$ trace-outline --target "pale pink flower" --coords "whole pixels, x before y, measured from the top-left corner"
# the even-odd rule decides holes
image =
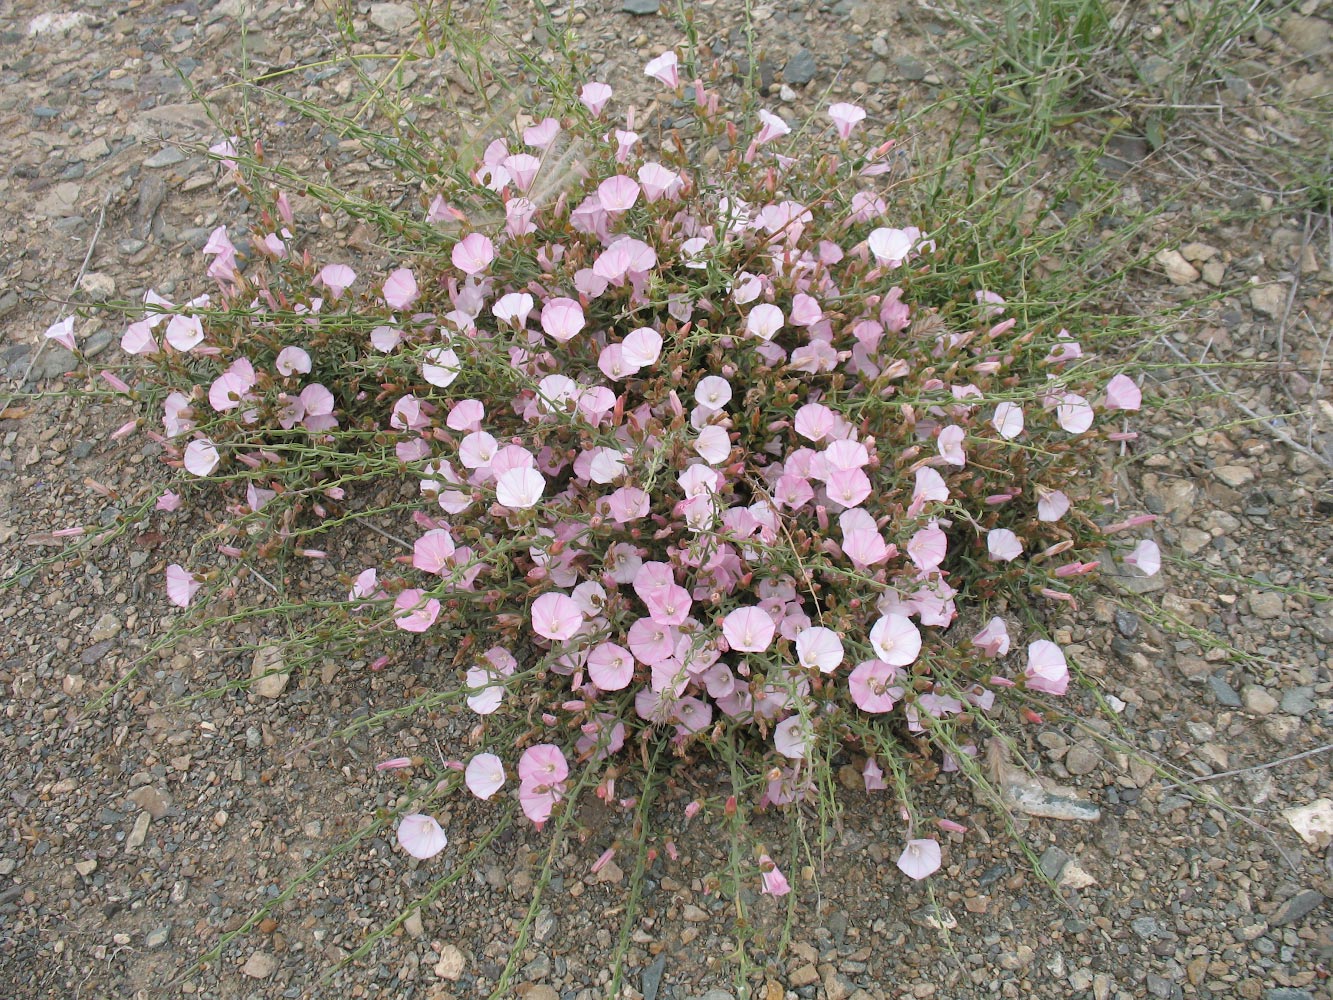
[[[568,775],[568,764],[560,748],[552,744],[539,744],[529,748],[521,755],[518,767],[518,772],[521,784],[536,787],[551,787],[563,782]]]
[[[295,346],[289,346],[282,349],[277,356],[274,363],[276,371],[285,378],[298,374],[308,374],[312,369],[312,362],[309,354],[302,348]]]
[[[610,213],[616,213],[626,211],[634,205],[640,193],[640,187],[632,178],[622,175],[615,175],[602,181],[598,188],[598,198],[604,210]]]
[[[168,323],[165,338],[168,344],[177,350],[183,352],[188,352],[204,340],[204,333],[200,319],[196,316],[174,315]]]
[[[1080,434],[1091,428],[1094,418],[1094,411],[1085,398],[1075,393],[1064,393],[1059,399],[1056,408],[1057,421],[1064,430],[1071,434]]]
[[[442,528],[436,528],[428,531],[414,542],[413,566],[427,573],[440,574],[448,567],[450,558],[454,555],[456,547],[450,532]]]
[[[590,81],[582,86],[580,93],[580,100],[593,116],[599,116],[606,104],[613,95],[613,90],[609,85],[596,81]]]
[[[1142,401],[1142,395],[1141,391],[1131,378],[1124,374],[1118,374],[1108,381],[1106,388],[1106,401],[1105,405],[1107,410],[1118,410],[1135,411],[1140,408]]]
[[[934,469],[927,467],[923,467],[916,470],[913,498],[908,513],[913,514],[918,513],[924,506],[926,502],[935,501],[946,502],[949,498],[949,490],[942,476]]]
[[[776,306],[768,303],[761,303],[753,308],[747,316],[746,325],[747,333],[764,341],[770,341],[783,327],[785,320],[782,310]]]
[[[693,444],[695,451],[711,465],[717,465],[725,461],[731,453],[731,442],[729,434],[722,426],[710,425],[702,429]]]
[[[926,526],[916,531],[908,543],[907,550],[909,556],[916,567],[923,572],[935,571],[943,560],[947,552],[947,537],[933,518]]]
[[[1125,556],[1123,560],[1126,565],[1135,566],[1146,576],[1153,576],[1159,572],[1161,565],[1161,556],[1159,546],[1149,538],[1140,541],[1130,553]]]
[[[923,879],[934,873],[941,867],[942,857],[940,845],[933,839],[915,839],[908,842],[897,862],[899,869],[910,878],[917,880]]]
[[[181,505],[181,498],[179,494],[166,489],[158,499],[155,505],[155,509],[167,512],[172,512],[178,509]]]
[[[708,375],[701,379],[696,386],[694,394],[695,401],[701,406],[711,410],[720,410],[726,407],[732,397],[732,387],[726,379],[716,375]]]
[[[651,203],[666,195],[672,194],[681,184],[680,175],[656,162],[647,162],[639,168],[637,176],[646,200]]]
[[[866,115],[865,110],[854,104],[843,102],[833,104],[827,111],[832,119],[840,139],[847,140],[855,126],[865,119]]]
[[[912,251],[918,237],[915,230],[909,230],[881,227],[872,231],[867,239],[867,245],[872,253],[879,262],[893,268],[899,267]]]
[[[667,51],[645,64],[644,74],[656,79],[667,87],[674,89],[679,86],[678,61],[676,54],[672,51]]]
[[[476,431],[480,429],[481,422],[485,415],[485,406],[480,400],[472,399],[465,399],[457,402],[450,411],[446,420],[446,426],[455,431]]]
[[[893,666],[907,666],[915,661],[922,647],[922,639],[919,629],[907,616],[896,613],[890,613],[879,618],[870,632],[870,643],[879,659]]]
[[[505,205],[506,221],[506,232],[511,236],[518,237],[526,235],[536,231],[536,224],[532,221],[536,214],[537,207],[533,201],[523,197],[511,198]]]
[[[383,296],[389,307],[396,310],[407,309],[419,299],[419,290],[414,274],[410,268],[399,268],[390,274],[383,286]]]
[[[1051,522],[1058,521],[1070,508],[1071,504],[1069,498],[1060,490],[1049,490],[1039,485],[1036,487],[1038,498],[1038,519],[1044,522]]]
[[[789,125],[781,118],[761,108],[758,113],[762,126],[754,140],[755,145],[762,145],[775,139],[789,134],[791,130]]]
[[[502,162],[503,169],[509,173],[519,190],[526,192],[532,185],[542,164],[541,160],[531,154],[523,153],[518,153],[506,157]]]
[[[868,757],[863,767],[863,779],[867,793],[887,789],[887,784],[884,779],[884,773],[877,763],[874,757]]]
[[[181,566],[173,563],[166,568],[166,590],[169,601],[182,608],[188,607],[194,595],[202,585],[196,578]]]
[[[760,856],[759,861],[761,873],[762,893],[779,897],[786,895],[790,892],[790,885],[778,866],[774,863],[769,855],[765,853]]]
[[[634,659],[630,651],[615,643],[603,641],[589,652],[586,664],[590,680],[604,691],[616,691],[624,689],[632,682],[635,666]]]
[[[123,334],[120,344],[122,350],[131,355],[147,354],[156,352],[159,348],[156,340],[152,334],[152,325],[146,320],[142,320],[129,325]]]
[[[317,276],[316,281],[328,289],[330,297],[334,302],[338,301],[343,293],[355,282],[357,275],[351,267],[343,264],[331,264],[323,267]]]
[[[534,506],[541,500],[546,484],[545,478],[535,468],[515,468],[506,471],[498,476],[496,482],[496,499],[502,506],[517,510],[528,509]]]
[[[412,766],[412,760],[408,757],[398,757],[385,760],[380,762],[375,765],[375,771],[381,772],[408,768]]]
[[[548,592],[535,599],[530,611],[533,630],[542,637],[559,642],[572,638],[584,624],[584,614],[575,601],[566,595],[555,592]]]
[[[862,710],[872,714],[881,714],[892,710],[896,703],[903,695],[903,689],[895,684],[900,675],[899,667],[881,660],[865,660],[854,668],[848,678],[848,687],[854,703]]]
[[[503,765],[499,757],[491,753],[481,753],[474,756],[469,762],[464,772],[466,785],[477,798],[484,800],[491,798],[505,783],[505,775]]]
[[[495,259],[495,250],[492,241],[482,233],[472,233],[454,245],[451,252],[452,263],[466,275],[471,276],[484,272]]]
[[[798,662],[807,669],[817,668],[823,673],[832,673],[841,665],[844,655],[844,649],[841,639],[835,631],[821,626],[817,626],[804,629],[797,633],[795,644]]]
[[[461,362],[454,350],[446,347],[436,347],[425,352],[422,367],[422,378],[431,385],[443,388],[451,385],[462,372]]]
[[[939,453],[947,464],[958,467],[966,466],[966,458],[963,446],[966,434],[963,428],[957,425],[950,425],[945,427],[940,431],[937,441],[937,445]]]
[[[1008,401],[1003,401],[997,405],[996,410],[991,422],[999,435],[1006,440],[1011,440],[1021,434],[1024,428],[1024,416],[1022,408],[1018,404]]]
[[[376,350],[387,354],[394,350],[402,340],[402,332],[397,328],[381,325],[372,329],[370,337],[371,344]]]
[[[548,117],[542,121],[525,129],[523,133],[523,140],[526,144],[535,148],[545,150],[553,142],[560,131],[559,122],[554,118]]]
[[[394,602],[396,626],[404,631],[422,633],[429,629],[439,616],[440,602],[433,598],[427,599],[424,591],[420,589],[408,588],[399,593]]]
[[[981,649],[987,657],[993,658],[1007,655],[1010,647],[1010,639],[1005,621],[998,617],[993,617],[987,624],[971,641],[973,645]]]
[[[821,403],[807,403],[797,410],[794,417],[793,428],[798,435],[816,443],[820,442],[833,431],[837,424],[837,417],[831,409]]]
[[[77,346],[74,334],[74,316],[69,316],[50,325],[43,335],[48,339],[53,340],[72,352],[76,350]]]
[[[731,650],[742,652],[762,652],[767,650],[772,641],[776,629],[772,619],[763,609],[755,606],[748,606],[735,609],[726,616],[723,623],[723,633]]]
[[[657,331],[649,327],[642,327],[634,330],[626,336],[621,345],[626,362],[638,369],[649,367],[658,361],[663,344],[663,339]]]
[[[814,735],[811,723],[799,715],[793,715],[779,723],[774,730],[774,746],[778,752],[789,759],[799,760],[805,758],[813,741]]]
[[[1006,562],[1011,561],[1021,555],[1023,551],[1021,542],[1013,531],[1002,528],[990,529],[987,535],[987,546],[989,556],[992,560]]]
[[[440,853],[447,845],[449,839],[434,817],[422,814],[411,814],[403,817],[400,821],[397,833],[398,842],[408,854],[420,860],[426,860]]]
[[[208,476],[217,468],[220,462],[220,455],[212,441],[206,438],[200,438],[191,441],[184,451],[183,462],[186,470],[197,476]]]
[[[566,343],[582,330],[586,321],[582,308],[576,300],[565,297],[558,297],[550,300],[544,305],[541,314],[541,325],[544,332],[558,343]]]
[[[846,469],[837,469],[829,474],[825,484],[829,499],[845,508],[856,508],[869,497],[871,490],[871,483],[867,475],[859,468],[850,468]]]
[[[1062,695],[1066,692],[1069,680],[1068,668],[1064,654],[1056,644],[1048,640],[1036,640],[1028,646],[1028,659],[1025,673],[1029,689],[1056,695]]]

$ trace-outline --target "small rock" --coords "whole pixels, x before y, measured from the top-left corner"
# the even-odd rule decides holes
[[[1155,916],[1144,916],[1131,920],[1131,928],[1136,935],[1144,940],[1153,940],[1169,938],[1174,936],[1171,931],[1162,926]]]
[[[1241,708],[1241,700],[1238,694],[1225,679],[1221,674],[1214,674],[1209,677],[1207,681],[1208,686],[1219,705],[1229,708]]]
[[[1284,601],[1282,595],[1276,593],[1264,591],[1257,591],[1249,594],[1247,600],[1251,613],[1261,619],[1274,619],[1280,617],[1284,612]]]
[[[1043,874],[1053,881],[1058,880],[1065,867],[1072,860],[1069,854],[1058,847],[1052,845],[1044,851],[1039,860],[1039,866]]]
[[[1280,905],[1269,918],[1270,926],[1284,926],[1299,921],[1324,904],[1325,898],[1323,894],[1314,890],[1303,890]]]
[[[252,661],[251,672],[251,691],[260,696],[273,699],[280,697],[290,680],[290,673],[285,671],[281,647],[269,645],[258,648]]]
[[[277,961],[275,957],[265,952],[258,951],[251,954],[241,969],[242,974],[250,978],[259,979],[265,979],[271,976],[277,969]]]
[[[789,976],[789,984],[792,988],[799,989],[819,982],[820,976],[814,964],[806,964],[795,969]]]
[[[466,966],[466,957],[460,949],[450,944],[446,944],[441,947],[439,959],[434,968],[435,975],[440,978],[455,982],[461,978]]]
[[[1303,806],[1291,807],[1282,811],[1282,815],[1306,844],[1315,850],[1322,851],[1333,841],[1333,799],[1321,798]]]
[[[1264,689],[1255,685],[1247,685],[1242,692],[1242,700],[1244,708],[1253,714],[1263,716],[1269,715],[1277,709],[1279,705],[1278,701]]]
[[[1181,247],[1181,253],[1186,259],[1194,263],[1202,263],[1214,258],[1220,251],[1215,247],[1199,242],[1190,242]]]
[[[406,933],[411,937],[415,939],[421,938],[424,934],[424,928],[420,912],[419,910],[414,910],[405,918],[402,925]]]
[[[620,884],[624,878],[623,870],[611,859],[588,880],[594,884],[608,884],[613,885]]]
[[[515,990],[515,994],[523,1000],[560,1000],[560,994],[550,985],[520,984]]]
[[[660,0],[625,0],[621,8],[622,12],[640,16],[647,15],[654,15],[659,13]]]
[[[136,849],[142,846],[145,841],[152,817],[145,811],[139,814],[126,841],[126,848],[131,849]]]
[[[703,922],[708,920],[708,915],[706,911],[694,904],[685,904],[682,911],[682,915],[687,922]]]
[[[1316,705],[1311,696],[1311,689],[1305,688],[1292,688],[1283,693],[1280,704],[1280,710],[1288,715],[1303,717],[1316,710]]]
[[[158,789],[149,785],[145,785],[133,790],[128,797],[132,801],[148,814],[154,820],[162,819],[166,814],[170,805],[170,800]]]
[[[153,931],[146,935],[145,942],[146,947],[150,949],[155,949],[163,946],[169,941],[172,930],[171,925],[166,925]]]
[[[1078,743],[1071,748],[1064,760],[1065,767],[1073,775],[1086,775],[1095,770],[1101,763],[1101,757],[1096,748],[1085,743]]]
[[[910,81],[922,81],[930,71],[928,65],[910,56],[904,56],[894,60],[894,67],[901,78]]]
[[[1202,278],[1205,283],[1213,287],[1220,286],[1225,276],[1226,265],[1222,262],[1217,260],[1214,260],[1204,263],[1201,269]]]
[[[1314,55],[1327,48],[1330,42],[1330,26],[1328,22],[1315,17],[1293,16],[1287,18],[1280,31],[1283,41],[1297,51],[1306,56]]]
[[[734,995],[725,990],[719,989],[711,989],[699,997],[698,1000],[734,1000]]]
[[[374,25],[387,34],[396,34],[419,23],[417,15],[409,5],[397,3],[372,3],[370,9],[369,19]]]
[[[1286,285],[1269,283],[1253,286],[1250,291],[1250,298],[1251,306],[1258,312],[1273,318],[1279,317],[1285,309],[1288,297],[1288,290]]]
[[[181,163],[186,159],[186,155],[180,150],[174,147],[165,147],[144,161],[144,166],[156,169],[168,167]]]
[[[1178,251],[1168,249],[1160,251],[1155,255],[1154,259],[1165,271],[1170,282],[1176,285],[1187,285],[1199,280],[1200,272]]]
[[[641,979],[640,988],[644,1000],[656,1000],[665,969],[666,954],[660,954],[653,962],[644,969]]]
[[[783,69],[783,82],[796,86],[807,84],[813,80],[817,72],[817,65],[813,54],[805,48],[801,48],[788,60]]]
[[[1314,1000],[1313,996],[1308,990],[1287,987],[1268,988],[1262,993],[1263,1000]]]
[[[94,859],[90,859],[74,863],[74,868],[80,875],[86,878],[92,874],[97,868],[99,863]]]
[[[1236,465],[1223,465],[1212,470],[1213,476],[1225,485],[1234,489],[1244,486],[1253,481],[1255,477],[1252,469],[1246,466]]]
[[[87,294],[92,301],[103,302],[114,296],[116,289],[116,283],[111,276],[101,272],[88,272],[79,280],[79,288]]]

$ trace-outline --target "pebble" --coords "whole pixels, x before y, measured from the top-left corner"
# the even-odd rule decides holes
[[[424,936],[424,928],[422,918],[419,910],[414,910],[405,918],[402,925],[405,932],[414,939],[418,939]]]
[[[1286,987],[1264,989],[1262,996],[1264,1000],[1314,1000],[1313,996],[1308,990]]]
[[[161,947],[169,941],[172,930],[172,926],[169,924],[162,927],[158,928],[146,935],[145,944],[149,949],[153,949]]]
[[[1154,259],[1165,271],[1169,281],[1176,285],[1187,285],[1199,281],[1200,273],[1178,250],[1166,249],[1160,251],[1155,255]]]
[[[1285,284],[1270,283],[1253,286],[1250,291],[1250,302],[1255,311],[1271,318],[1278,318],[1285,310],[1288,297],[1288,288]]]
[[[711,989],[697,998],[697,1000],[734,1000],[733,994],[723,989]]]
[[[440,978],[456,982],[461,978],[466,967],[467,959],[463,952],[457,947],[451,944],[445,944],[440,948],[438,961],[434,967],[435,975]]]
[[[1078,743],[1071,748],[1065,757],[1063,762],[1065,767],[1072,775],[1086,775],[1100,767],[1102,757],[1095,747],[1085,743]]]
[[[804,47],[796,51],[783,67],[783,82],[796,86],[800,86],[809,83],[815,78],[817,71],[817,63],[812,53]]]
[[[1219,705],[1229,708],[1240,708],[1242,703],[1239,695],[1226,680],[1222,674],[1213,674],[1206,679],[1208,686]]]
[[[252,660],[250,675],[252,679],[251,691],[258,696],[273,699],[280,697],[289,682],[290,674],[284,670],[284,661],[281,647],[273,645],[259,647]]]
[[[1299,921],[1325,904],[1325,897],[1320,891],[1308,890],[1303,890],[1281,904],[1269,918],[1269,924],[1276,927],[1285,926]]]
[[[271,976],[277,969],[277,960],[273,955],[259,950],[251,954],[241,969],[242,974],[250,978],[259,979],[265,979]]]
[[[186,155],[178,148],[169,146],[162,149],[144,161],[144,166],[157,169],[173,166],[182,162],[186,159]]]
[[[131,831],[126,840],[126,849],[137,849],[144,844],[152,817],[145,811],[140,813],[136,819]]]
[[[369,19],[374,25],[387,34],[396,34],[419,24],[418,15],[409,5],[397,3],[373,3],[370,7]]]
[[[660,0],[625,0],[621,8],[622,12],[640,16],[659,14]]]
[[[1287,18],[1279,31],[1284,42],[1305,56],[1312,56],[1328,48],[1330,43],[1330,26],[1328,22],[1315,17],[1293,16]]]
[[[163,818],[169,809],[170,801],[158,788],[148,785],[134,789],[127,797],[146,812],[151,819],[156,820]]]
[[[1312,688],[1289,688],[1283,694],[1280,703],[1280,710],[1288,715],[1303,717],[1314,711],[1317,707],[1311,696]]]
[[[910,56],[904,56],[895,59],[893,65],[899,76],[903,79],[909,81],[923,81],[929,72],[928,64]]]
[[[553,987],[543,984],[538,985],[532,984],[520,984],[515,990],[515,995],[525,1000],[561,1000],[560,995]]]
[[[644,1000],[656,1000],[665,969],[666,956],[662,953],[649,965],[643,971],[640,984],[640,990]]]
[[[1242,701],[1245,709],[1255,715],[1266,716],[1274,712],[1279,706],[1279,702],[1264,689],[1255,685],[1248,685],[1242,691]]]
[[[1255,476],[1253,470],[1247,466],[1229,464],[1220,466],[1212,470],[1213,476],[1225,485],[1235,489],[1248,484],[1254,480]]]

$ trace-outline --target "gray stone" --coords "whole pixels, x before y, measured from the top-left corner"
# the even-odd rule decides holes
[[[1281,28],[1281,36],[1287,44],[1302,54],[1308,56],[1313,55],[1328,47],[1330,40],[1330,26],[1328,22],[1314,17],[1293,16],[1288,18]]]
[[[1288,689],[1283,693],[1280,704],[1280,710],[1289,715],[1303,717],[1316,709],[1316,705],[1312,698],[1313,689],[1304,687]]]
[[[1230,685],[1221,674],[1214,674],[1208,678],[1207,684],[1219,705],[1229,708],[1240,708],[1242,703],[1239,695]]]
[[[1114,613],[1115,626],[1122,636],[1126,638],[1134,638],[1140,630],[1140,620],[1136,614],[1123,609],[1116,609]]]
[[[644,1000],[656,1000],[664,972],[666,958],[665,954],[661,954],[649,965],[644,969],[641,979],[641,992]]]
[[[1131,928],[1135,934],[1144,940],[1153,940],[1169,938],[1174,936],[1172,932],[1161,925],[1157,918],[1152,916],[1137,917],[1131,921]]]
[[[150,785],[146,785],[135,789],[127,797],[137,805],[154,820],[164,818],[170,806],[170,799],[158,789]]]
[[[169,941],[172,930],[172,926],[168,924],[151,932],[146,936],[145,941],[146,946],[150,949],[155,949],[163,946]]]
[[[809,50],[801,48],[788,60],[783,69],[783,78],[784,82],[797,86],[806,84],[813,80],[817,72],[817,64],[813,55]]]
[[[277,961],[275,957],[267,953],[257,951],[249,957],[241,969],[242,974],[248,977],[256,979],[264,979],[270,977],[277,969]]]
[[[726,990],[720,989],[712,989],[698,997],[698,1000],[735,1000],[734,995]]]
[[[624,0],[621,8],[622,12],[640,16],[659,14],[660,0]]]
[[[1039,861],[1040,869],[1045,876],[1053,881],[1058,880],[1062,872],[1071,860],[1070,855],[1058,847],[1052,845],[1044,851]]]
[[[894,61],[894,67],[901,78],[910,81],[922,81],[929,72],[929,66],[912,56],[902,56]]]
[[[1086,775],[1097,769],[1101,762],[1101,757],[1095,746],[1084,743],[1078,743],[1070,749],[1064,760],[1065,767],[1073,775]]]
[[[873,86],[884,83],[888,77],[888,65],[882,60],[873,63],[867,71],[865,79],[866,83]]]
[[[405,30],[411,26],[419,24],[417,15],[410,5],[398,3],[376,3],[371,5],[369,18],[374,25],[387,34],[396,34]]]
[[[1262,993],[1263,1000],[1314,1000],[1313,996],[1308,990],[1287,987],[1268,988]]]
[[[152,818],[148,812],[144,811],[137,817],[132,829],[126,840],[126,849],[136,849],[142,846],[145,840]]]
[[[281,647],[268,645],[259,648],[254,655],[251,668],[251,691],[259,696],[272,699],[278,698],[284,691],[290,678],[290,673],[284,669],[284,664]]]
[[[17,307],[19,300],[17,293],[12,290],[8,290],[0,294],[0,318],[5,317]]]
[[[1261,619],[1269,620],[1279,618],[1284,613],[1284,601],[1282,595],[1266,591],[1257,591],[1249,594],[1247,599],[1251,613]]]
[[[1280,905],[1269,918],[1270,925],[1276,927],[1285,926],[1299,921],[1325,903],[1325,898],[1323,894],[1314,890],[1303,890]]]
[[[157,169],[171,166],[181,163],[186,159],[186,155],[180,150],[174,147],[165,147],[144,161],[144,166]]]

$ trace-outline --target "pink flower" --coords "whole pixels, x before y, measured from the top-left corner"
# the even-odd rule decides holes
[[[189,351],[204,340],[204,333],[200,319],[196,316],[188,316],[174,315],[168,323],[165,338],[168,344],[182,353]]]
[[[1047,640],[1037,640],[1029,645],[1027,666],[1025,672],[1029,689],[1056,695],[1063,695],[1067,689],[1069,678],[1066,660],[1063,653],[1055,643]]]
[[[412,766],[412,760],[408,757],[399,757],[381,761],[375,765],[375,770],[378,772],[408,768]]]
[[[406,589],[399,593],[394,602],[396,626],[402,630],[417,633],[425,632],[437,619],[440,609],[440,602],[435,598],[426,599],[425,592],[420,589]]]
[[[493,261],[495,257],[494,245],[490,239],[481,233],[472,233],[454,245],[451,252],[451,259],[454,266],[470,277],[485,271]]]
[[[436,347],[425,352],[422,367],[422,378],[430,384],[442,388],[446,387],[453,383],[462,371],[461,361],[453,349],[446,347]]]
[[[925,527],[915,532],[907,547],[908,554],[915,566],[924,573],[935,570],[943,560],[947,551],[947,535],[938,527],[938,522],[932,519]]]
[[[790,893],[790,884],[778,867],[767,853],[760,855],[759,861],[761,872],[762,893],[779,897]]]
[[[1080,434],[1091,428],[1094,418],[1094,413],[1092,408],[1084,397],[1073,393],[1064,393],[1059,399],[1056,408],[1057,421],[1064,430],[1071,434]]]
[[[539,744],[525,750],[517,766],[521,784],[538,787],[552,787],[564,781],[568,774],[568,765],[561,749],[553,744]]]
[[[294,346],[289,346],[282,349],[277,356],[274,363],[276,369],[281,376],[288,377],[298,374],[308,374],[312,369],[312,362],[309,354],[304,349]]]
[[[761,608],[754,606],[736,608],[726,616],[723,623],[723,633],[731,650],[742,652],[762,652],[767,650],[772,641],[775,631],[775,626],[770,616]]]
[[[206,438],[199,438],[190,442],[184,451],[183,463],[186,470],[197,476],[208,476],[217,468],[220,462],[220,456],[213,442]]]
[[[450,532],[442,528],[436,528],[428,531],[417,540],[414,545],[413,566],[427,573],[440,574],[448,567],[450,558],[454,555],[456,547]]]
[[[1160,549],[1154,541],[1147,539],[1140,541],[1130,553],[1125,556],[1123,560],[1125,564],[1136,567],[1146,576],[1153,576],[1159,572],[1161,565]]]
[[[774,305],[766,303],[761,303],[753,308],[747,316],[746,325],[746,332],[763,341],[771,341],[776,334],[782,329],[785,319],[781,309]]]
[[[908,842],[896,865],[910,878],[921,881],[941,868],[942,858],[940,845],[933,839],[915,839]]]
[[[649,326],[636,329],[627,335],[621,345],[626,362],[638,369],[648,367],[656,363],[659,358],[663,343],[661,335]]]
[[[1000,528],[989,530],[987,537],[987,544],[989,556],[992,560],[1006,562],[1011,561],[1021,555],[1023,550],[1021,542],[1012,530]]]
[[[548,148],[560,131],[559,122],[554,118],[548,117],[542,121],[525,129],[523,135],[524,142],[531,147],[544,150]]]
[[[884,713],[892,710],[896,703],[903,695],[903,688],[894,685],[900,674],[899,667],[881,660],[867,660],[857,665],[848,677],[848,687],[854,703],[862,710],[874,714]]]
[[[789,125],[781,118],[761,108],[758,113],[762,126],[754,140],[755,145],[762,145],[775,139],[789,134],[791,130]]]
[[[170,602],[182,608],[188,607],[194,595],[202,585],[195,577],[178,564],[170,564],[166,570],[166,592]]]
[[[181,502],[181,497],[176,493],[166,489],[158,499],[155,505],[155,509],[167,512],[171,512],[179,509]]]
[[[957,425],[948,425],[940,431],[937,441],[938,451],[947,464],[958,467],[966,466],[966,458],[963,447],[966,434],[963,428]]]
[[[919,236],[914,229],[907,230],[883,227],[872,230],[866,242],[871,252],[879,262],[893,268],[899,267],[911,252]]]
[[[693,446],[696,452],[707,462],[711,465],[717,465],[725,461],[731,453],[731,440],[729,434],[722,426],[710,425],[702,429],[696,439]]]
[[[993,658],[1006,655],[1010,647],[1010,638],[1007,631],[1006,623],[1000,617],[993,617],[988,623],[971,641],[973,645],[981,649],[987,657]]]
[[[674,89],[679,86],[678,61],[676,54],[672,51],[667,51],[645,64],[644,74],[656,79],[667,87]]]
[[[622,690],[629,685],[633,677],[635,666],[633,655],[623,647],[613,642],[602,642],[589,652],[586,664],[591,681],[604,691],[613,691]]]
[[[832,105],[828,110],[829,115],[833,119],[839,138],[844,140],[848,139],[855,126],[865,119],[866,115],[865,110],[854,104],[840,102]]]
[[[77,346],[74,335],[74,316],[69,316],[53,324],[45,331],[44,336],[48,339],[53,340],[72,352],[76,350]]]
[[[832,432],[837,422],[837,418],[833,411],[823,404],[815,403],[807,403],[797,410],[794,417],[793,428],[798,435],[816,443],[821,441]]]
[[[121,349],[129,354],[134,355],[154,353],[159,349],[157,342],[152,334],[152,326],[146,319],[130,324],[121,338]]]
[[[543,330],[551,339],[563,344],[569,341],[583,329],[586,321],[582,308],[576,300],[565,297],[556,297],[545,303],[541,313],[541,325]]]
[[[530,609],[533,630],[539,635],[550,640],[562,642],[573,637],[583,625],[585,616],[575,601],[563,594],[555,592],[549,592],[537,598]]]
[[[863,779],[867,793],[879,790],[884,790],[888,787],[885,781],[883,772],[873,757],[868,757],[863,767]]]
[[[724,409],[732,398],[732,386],[725,378],[713,375],[708,375],[701,379],[696,386],[694,394],[695,401],[701,406],[714,411]]]
[[[680,175],[656,162],[644,163],[639,169],[637,176],[646,200],[651,203],[666,195],[673,193],[681,184]]]
[[[1037,488],[1038,500],[1038,520],[1045,522],[1051,522],[1058,521],[1069,509],[1071,505],[1069,499],[1062,491],[1054,490],[1048,490],[1038,484]]]
[[[922,646],[922,637],[916,625],[904,615],[896,613],[890,613],[877,620],[870,633],[871,644],[879,659],[893,666],[905,666],[914,662],[919,654]]]
[[[351,267],[341,264],[331,264],[323,267],[317,276],[316,281],[328,289],[330,296],[334,302],[338,301],[345,290],[355,282],[357,275]]]
[[[849,469],[838,469],[830,473],[826,481],[826,488],[830,501],[849,509],[857,507],[870,496],[871,484],[867,475],[859,468]]]
[[[1140,408],[1142,400],[1141,391],[1131,378],[1123,374],[1117,374],[1108,383],[1106,387],[1106,401],[1105,405],[1107,410],[1120,410],[1135,411]]]
[[[811,723],[798,715],[793,715],[779,723],[774,730],[774,745],[778,752],[789,759],[799,760],[805,758],[813,741],[814,735]]]
[[[1012,402],[1004,401],[997,405],[996,410],[991,422],[999,435],[1006,440],[1011,440],[1021,434],[1024,428],[1024,415],[1021,406]]]
[[[465,770],[465,782],[470,791],[479,799],[486,800],[493,796],[505,783],[505,775],[503,765],[499,757],[491,753],[479,753],[470,760]]]
[[[795,642],[798,661],[806,669],[817,668],[823,673],[832,673],[841,665],[844,655],[843,643],[837,633],[820,625],[798,631]]]
[[[603,82],[591,81],[583,85],[580,92],[580,100],[593,116],[599,116],[613,94],[612,88]]]
[[[932,501],[948,502],[949,497],[949,490],[942,476],[934,469],[927,467],[923,467],[916,470],[913,498],[908,511],[909,515],[914,515],[924,508],[924,503]]]
[[[397,310],[408,309],[419,297],[419,289],[412,270],[408,268],[399,268],[390,274],[383,286],[383,297],[390,308]]]
[[[602,181],[598,188],[598,198],[604,210],[611,213],[624,212],[634,205],[640,193],[640,187],[632,178],[622,175],[615,175]]]
[[[448,837],[434,818],[423,814],[409,814],[400,820],[397,835],[398,842],[407,853],[420,860],[426,860],[440,853],[447,845]]]

